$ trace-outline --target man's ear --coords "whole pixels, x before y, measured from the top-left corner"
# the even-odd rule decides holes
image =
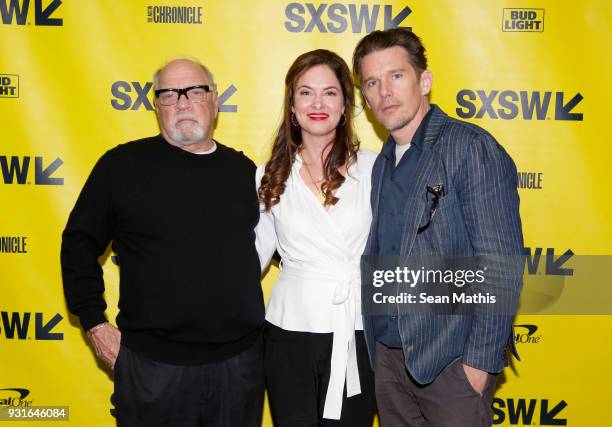
[[[420,80],[420,84],[422,95],[425,96],[429,94],[431,90],[433,81],[433,76],[430,70],[426,70],[421,73]]]
[[[214,92],[214,98],[213,102],[214,110],[214,117],[216,117],[219,111],[219,101],[217,91],[216,93],[216,89]]]

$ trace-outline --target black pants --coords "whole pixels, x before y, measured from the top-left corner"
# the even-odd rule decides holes
[[[265,362],[266,384],[270,406],[275,427],[314,427],[323,426],[346,427],[371,427],[376,409],[375,401],[373,372],[370,367],[363,331],[356,331],[356,348],[362,394],[346,398],[346,386],[344,393],[341,420],[330,420],[322,418],[324,404],[330,376],[333,333],[312,333],[287,331],[266,322],[265,335]]]
[[[389,348],[377,342],[376,351],[376,396],[381,427],[488,427],[492,425],[492,397],[498,376],[490,374],[482,394],[473,389],[467,378],[460,360],[455,361],[445,368],[432,383],[425,385],[417,384],[405,368],[403,349]]]
[[[115,412],[118,427],[261,427],[264,392],[263,363],[263,345],[261,337],[251,348],[236,356],[221,362],[197,366],[176,366],[153,361],[139,355],[122,346],[115,366],[115,388],[113,400],[116,408]]]

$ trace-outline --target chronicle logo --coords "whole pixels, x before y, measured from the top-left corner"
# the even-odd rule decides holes
[[[50,320],[44,321],[44,314],[40,312],[34,313],[35,321],[34,328],[31,328],[31,318],[33,313],[29,312],[10,312],[2,311],[0,314],[1,321],[0,330],[0,337],[3,332],[5,339],[30,340],[32,339],[45,341],[56,340],[64,340],[64,334],[59,332],[52,332],[57,325],[63,320],[62,314],[56,313]],[[34,329],[34,337],[31,336],[31,329]]]
[[[33,399],[26,399],[30,394],[30,390],[21,388],[6,388],[4,389],[0,389],[0,408],[5,407],[29,407],[33,404]]]
[[[544,9],[503,9],[502,31],[507,32],[544,32]]]
[[[514,331],[515,343],[519,344],[539,344],[542,338],[542,334],[535,335],[538,330],[538,326],[531,324],[522,324],[520,325],[514,325]]]
[[[28,20],[28,15],[30,0],[0,0],[0,13],[3,25],[9,25],[13,24],[13,17],[17,25],[32,25]],[[53,0],[47,3],[46,7],[43,8],[43,0],[34,0],[34,7],[35,19],[34,26],[63,26],[63,18],[52,18],[51,16],[59,7],[63,2],[60,0]]]
[[[525,120],[548,120],[552,119],[560,121],[583,121],[583,113],[573,112],[574,108],[583,100],[583,96],[579,93],[574,94],[569,101],[564,101],[570,97],[563,92],[554,93],[554,110],[550,108],[553,97],[553,91],[532,91],[494,90],[490,91],[480,90],[462,89],[457,92],[456,101],[459,106],[455,111],[460,118],[470,118],[481,119],[487,116],[492,119],[512,120],[519,117]]]
[[[542,189],[543,177],[543,172],[518,172],[517,174],[518,182],[517,186],[519,189],[540,190]]]
[[[135,111],[144,108],[147,110],[152,111],[154,108],[149,98],[149,94],[152,94],[153,82],[147,82],[143,83],[135,81],[130,82],[126,81],[115,81],[111,87],[111,93],[113,97],[111,100],[111,105],[114,109],[122,111],[129,110]],[[234,104],[229,104],[229,100],[237,91],[237,87],[232,84],[218,94],[219,112],[238,112],[238,106]]]
[[[19,98],[19,76],[12,74],[0,74],[0,97],[9,98]]]
[[[151,23],[174,24],[202,24],[202,7],[176,6],[147,6],[147,22]]]
[[[27,247],[26,236],[0,236],[0,253],[16,253],[23,254],[27,253]]]
[[[391,4],[380,5],[334,3],[322,3],[317,6],[312,3],[305,3],[291,2],[285,8],[285,14],[286,20],[284,24],[287,31],[295,33],[303,32],[338,33],[343,33],[349,30],[354,33],[369,33],[375,30],[379,25],[382,10],[382,28],[387,29],[400,27],[400,25],[413,11],[408,7],[403,7],[399,12],[395,13]]]
[[[29,171],[33,168],[30,167],[32,158],[31,156],[10,156],[0,155],[0,173],[4,184],[20,184],[32,184],[32,179],[28,180]],[[43,157],[39,156],[34,156],[34,185],[64,185],[64,178],[55,177],[51,176],[60,168],[64,161],[59,157],[45,167]]]

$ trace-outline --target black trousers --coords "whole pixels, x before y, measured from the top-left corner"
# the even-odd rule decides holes
[[[263,361],[263,343],[261,337],[251,348],[236,356],[221,362],[196,366],[182,366],[170,365],[150,360],[137,354],[122,345],[115,367],[114,401],[117,426],[123,427],[261,427],[264,392]]]
[[[375,371],[376,393],[381,427],[488,427],[492,425],[492,398],[498,376],[489,374],[483,393],[476,392],[468,381],[460,360],[455,361],[445,368],[432,383],[425,385],[417,384],[405,368],[403,349],[389,348],[377,342]]]
[[[330,420],[322,418],[325,399],[330,376],[333,333],[313,333],[286,331],[267,322],[264,334],[265,340],[265,362],[266,384],[270,406],[275,427],[318,427],[322,426],[345,427],[371,427],[376,409],[373,373],[370,367],[363,331],[356,331],[356,348],[362,394],[346,398],[346,386],[344,393],[341,420]]]

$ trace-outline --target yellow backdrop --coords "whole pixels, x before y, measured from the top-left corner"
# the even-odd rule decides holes
[[[151,105],[151,74],[165,61],[180,56],[198,57],[215,73],[222,105],[214,137],[226,144],[241,149],[258,164],[266,159],[280,115],[284,74],[296,55],[321,46],[334,50],[349,61],[356,42],[371,30],[397,26],[412,27],[425,41],[434,78],[433,100],[449,114],[476,123],[491,131],[516,161],[520,175],[521,208],[526,244],[532,252],[554,250],[554,260],[568,250],[577,255],[611,255],[612,211],[609,195],[611,150],[606,129],[611,82],[610,6],[607,0],[522,2],[473,0],[327,2],[184,0],[137,0],[122,2],[107,0],[0,0],[0,287],[0,404],[15,397],[15,388],[29,391],[20,404],[70,406],[70,426],[108,426],[114,423],[110,413],[111,376],[97,363],[75,319],[67,313],[62,292],[59,261],[60,235],[80,189],[98,157],[116,144],[158,133]],[[611,375],[608,365],[612,355],[612,319],[608,316],[523,316],[517,318],[518,347],[523,359],[505,372],[494,403],[496,425],[608,425]],[[355,119],[362,145],[379,152],[384,134],[376,131],[363,111]],[[118,272],[110,257],[103,258],[110,319],[116,315]],[[267,296],[278,273],[273,269],[262,282]],[[272,426],[267,410],[263,425]],[[562,265],[572,267],[571,256]]]

